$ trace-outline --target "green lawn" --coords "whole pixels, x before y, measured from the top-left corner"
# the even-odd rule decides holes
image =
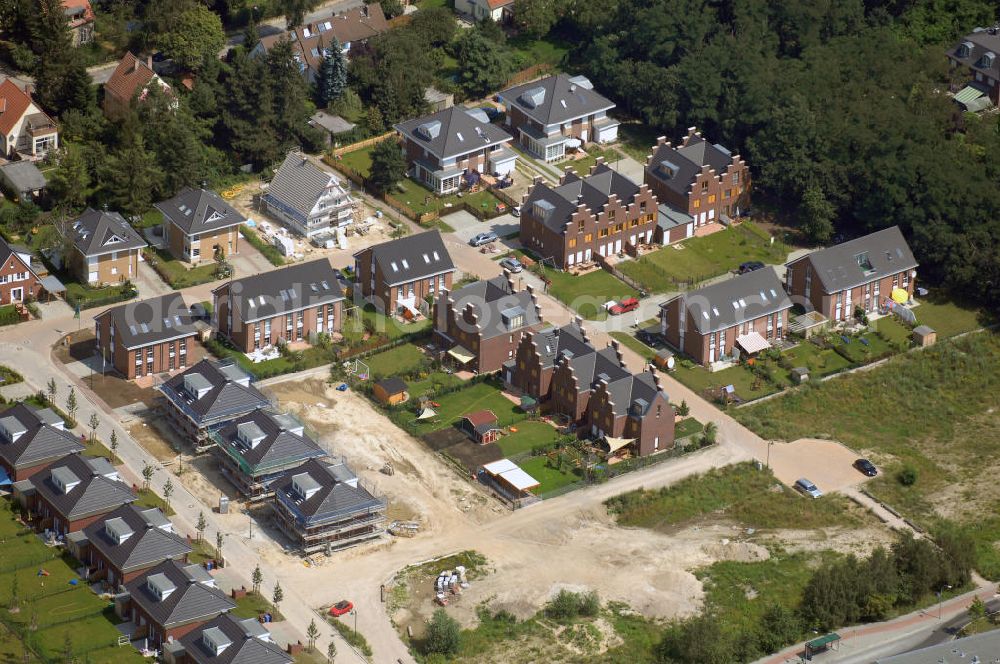
[[[912,336],[912,330],[908,327],[900,322],[899,319],[893,316],[887,316],[871,322],[873,328],[884,335],[892,343],[903,343],[910,344]]]
[[[675,439],[679,439],[700,433],[704,427],[702,423],[692,417],[688,417],[676,423],[675,428]]]
[[[432,372],[423,379],[407,382],[407,390],[411,399],[416,399],[421,396],[432,394],[446,388],[449,388],[460,384],[464,381],[453,374],[441,372]]]
[[[621,148],[640,163],[645,164],[647,156],[651,153],[652,149],[656,144],[657,139],[663,132],[637,122],[624,122],[620,125],[618,134]]]
[[[824,376],[839,372],[850,367],[851,363],[845,358],[830,349],[823,349],[809,341],[803,341],[795,347],[783,353],[784,357],[788,359],[792,367],[805,367],[809,369],[811,379],[815,380]]]
[[[561,437],[557,429],[546,423],[539,421],[525,421],[516,425],[517,432],[506,435],[499,439],[498,444],[505,457],[512,457],[529,451],[536,446],[556,442]]]
[[[112,285],[98,288],[70,280],[63,282],[66,288],[65,299],[72,306],[78,305],[82,309],[86,309],[129,299],[127,294],[135,295],[135,289],[125,284]]]
[[[638,297],[638,292],[604,270],[596,270],[581,276],[574,276],[567,272],[544,268],[544,274],[550,281],[546,291],[551,295],[576,311],[584,318],[590,320],[604,320],[608,315],[603,306],[605,302],[620,300],[627,297]]]
[[[12,304],[0,306],[0,326],[11,325],[20,322],[20,316],[16,307]]]
[[[368,357],[362,358],[361,361],[368,365],[371,374],[370,378],[377,380],[389,376],[410,374],[417,371],[429,363],[429,360],[420,348],[410,343],[406,343]]]
[[[539,487],[532,492],[539,496],[552,491],[582,481],[580,476],[575,474],[567,464],[561,471],[549,466],[547,456],[536,456],[519,463],[520,467],[540,483]]]
[[[573,45],[550,37],[542,39],[535,39],[525,35],[520,35],[507,41],[507,45],[524,59],[526,66],[542,64],[560,65]]]
[[[568,159],[557,164],[554,166],[561,171],[568,167],[572,168],[582,177],[587,176],[598,157],[604,157],[606,163],[613,164],[618,157],[618,153],[611,149],[605,149],[594,146],[586,148],[587,155],[581,159],[573,160]]]
[[[164,219],[162,213],[154,207],[143,214],[139,219],[139,223],[134,225],[139,229],[158,226],[162,224]]]
[[[980,313],[976,310],[968,309],[948,301],[940,301],[929,299],[922,299],[919,306],[913,309],[918,325],[928,325],[937,332],[939,339],[953,336],[976,329],[981,327]]]
[[[414,422],[411,428],[417,436],[456,424],[463,415],[483,409],[491,410],[497,417],[500,425],[506,427],[525,418],[518,406],[503,396],[499,388],[488,382],[482,382],[467,387],[461,390],[434,398],[441,405],[434,409],[439,416],[429,421]]]
[[[620,525],[670,531],[674,527],[708,515],[729,519],[748,527],[809,529],[837,525],[858,524],[858,518],[851,514],[848,499],[837,495],[826,496],[821,500],[806,499],[793,490],[781,485],[767,468],[759,472],[750,462],[712,470],[705,474],[691,477],[671,486],[656,490],[639,490],[620,495],[606,501],[609,512],[615,515]]]
[[[790,249],[778,240],[771,244],[767,233],[750,222],[745,222],[706,236],[692,238],[645,255],[637,260],[621,263],[618,267],[626,275],[642,284],[652,292],[663,292],[677,289],[684,285],[689,288],[703,281],[736,269],[743,262],[756,260],[771,264],[784,263]]]
[[[721,388],[733,384],[737,396],[744,401],[748,401],[777,392],[780,388],[766,381],[756,381],[754,376],[746,366],[739,365],[713,372],[699,365],[686,367],[681,363],[677,363],[676,368],[672,373],[673,377],[699,394],[714,400],[719,397]]]
[[[411,323],[402,323],[393,318],[380,313],[371,305],[367,305],[362,311],[361,316],[365,329],[376,334],[385,335],[390,341],[395,340],[407,334],[412,334],[430,330],[432,323],[430,319],[425,319]]]
[[[256,618],[265,613],[271,613],[274,621],[279,621],[284,619],[282,615],[276,610],[271,602],[267,598],[260,594],[249,592],[243,597],[236,600],[236,606],[231,613],[238,618]]]
[[[188,556],[190,563],[202,564],[206,561],[216,559],[216,549],[206,538],[200,541],[193,539],[189,542],[192,547],[192,551]]]
[[[623,345],[635,352],[646,360],[652,360],[656,354],[656,350],[642,342],[629,332],[619,331],[613,331],[609,333],[611,337],[617,340]]]
[[[135,505],[145,508],[158,508],[167,516],[171,516],[175,513],[165,499],[158,495],[151,489],[138,491],[138,499],[135,501]]]
[[[193,267],[189,264],[175,258],[167,252],[156,248],[147,248],[144,253],[147,261],[168,285],[175,289],[179,289],[210,282],[216,280],[217,265],[215,261],[209,260]]]

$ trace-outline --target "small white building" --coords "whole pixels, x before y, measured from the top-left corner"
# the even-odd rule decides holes
[[[335,175],[322,169],[301,153],[290,152],[272,180],[263,198],[267,211],[299,234],[309,237],[348,225],[352,220],[353,200],[342,185],[340,179]]]
[[[455,0],[454,5],[457,12],[470,16],[477,22],[484,19],[488,16],[498,23],[510,22],[513,18],[514,0]]]

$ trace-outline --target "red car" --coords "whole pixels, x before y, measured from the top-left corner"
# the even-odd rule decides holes
[[[609,313],[613,315],[619,315],[636,310],[639,305],[639,300],[633,297],[629,297],[622,300],[608,309]]]
[[[347,614],[352,611],[354,607],[352,602],[346,600],[342,600],[332,606],[329,610],[330,615],[337,617]]]

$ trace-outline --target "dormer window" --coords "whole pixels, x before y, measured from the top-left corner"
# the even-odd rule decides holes
[[[201,399],[205,397],[212,388],[211,383],[199,373],[192,373],[184,376],[184,388],[187,393],[195,399]]]
[[[237,436],[241,443],[248,449],[254,449],[265,439],[266,435],[256,423],[252,422],[243,422],[237,426]]]
[[[970,41],[964,41],[958,46],[957,53],[958,57],[962,58],[966,58],[970,56],[972,51],[973,45]]]
[[[8,416],[0,419],[0,435],[2,435],[5,442],[10,443],[14,443],[28,431],[15,417]]]
[[[292,487],[297,496],[301,500],[307,500],[317,493],[321,488],[320,484],[313,479],[309,473],[300,473],[292,477]]]
[[[866,274],[874,271],[868,252],[862,252],[856,255],[856,260],[858,265]]]
[[[151,595],[158,601],[162,601],[166,599],[176,590],[176,586],[162,573],[157,573],[148,577],[147,582],[147,587]]]
[[[206,648],[215,656],[221,655],[228,647],[232,645],[232,641],[228,638],[222,630],[217,627],[211,627],[203,631],[202,636],[202,640]]]
[[[986,69],[991,69],[994,64],[996,56],[993,52],[986,52],[982,56],[977,64],[980,67]]]
[[[116,517],[105,522],[105,531],[107,535],[116,545],[120,545],[129,539],[133,534],[132,530],[122,518]]]
[[[80,484],[80,479],[71,471],[65,467],[61,467],[54,469],[51,473],[52,483],[62,495],[67,494]]]

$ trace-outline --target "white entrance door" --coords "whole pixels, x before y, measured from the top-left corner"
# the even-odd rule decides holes
[[[17,288],[12,288],[10,292],[10,298],[11,302],[18,302],[22,301],[23,297],[23,288],[19,287]]]
[[[622,243],[621,239],[617,239],[615,243],[615,249],[614,253],[620,253],[622,249]]]

